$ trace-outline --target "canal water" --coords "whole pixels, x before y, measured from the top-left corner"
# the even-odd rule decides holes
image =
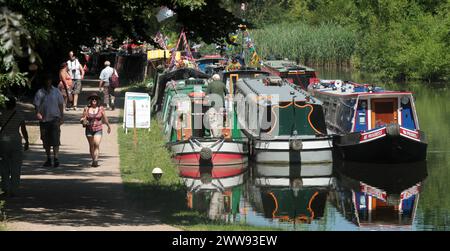
[[[206,215],[211,219],[232,223],[278,229],[291,230],[329,231],[338,230],[350,231],[373,230],[450,230],[450,104],[450,84],[433,84],[421,82],[402,84],[383,84],[387,89],[408,90],[414,92],[420,127],[426,134],[429,143],[426,162],[398,165],[375,165],[355,163],[335,163],[327,165],[291,166],[274,166],[250,164],[245,172],[237,176],[220,179],[211,179],[201,180],[208,185],[199,186],[192,180],[185,179],[188,188],[187,203],[189,207]],[[370,82],[359,75],[351,72],[318,70],[321,79],[338,79]]]

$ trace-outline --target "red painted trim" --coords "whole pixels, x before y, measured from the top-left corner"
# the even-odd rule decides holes
[[[213,167],[212,172],[212,178],[220,178],[236,176],[240,174],[246,169],[244,165],[242,165],[239,169],[235,166],[233,166]],[[200,172],[199,167],[180,167],[179,170],[179,175],[182,177],[196,178],[200,178]]]
[[[218,165],[237,164],[242,163],[244,160],[244,156],[241,154],[218,153],[213,153],[212,164],[214,165]],[[173,158],[176,160],[177,164],[184,165],[198,165],[199,163],[200,155],[197,153],[194,153],[190,154],[178,155]]]

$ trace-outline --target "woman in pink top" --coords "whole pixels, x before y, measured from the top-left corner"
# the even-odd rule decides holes
[[[85,134],[89,143],[91,158],[92,156],[92,167],[98,167],[99,148],[102,137],[103,123],[107,124],[107,129],[108,135],[111,131],[110,125],[106,115],[104,107],[99,105],[100,98],[97,93],[92,93],[88,98],[89,105],[84,109],[83,116],[81,119],[81,123],[85,126]]]

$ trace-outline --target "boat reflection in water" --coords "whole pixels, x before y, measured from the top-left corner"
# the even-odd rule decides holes
[[[363,229],[372,230],[406,230],[411,229],[414,219],[419,199],[422,184],[427,175],[426,162],[421,162],[404,165],[385,165],[352,163],[344,162],[336,165],[336,177],[333,192],[330,193],[330,201],[345,218]]]
[[[247,173],[246,165],[241,164],[239,165],[233,165],[226,168],[228,172],[225,176],[223,172],[215,172],[214,168],[206,166],[195,167],[191,166],[179,166],[180,175],[187,188],[187,204],[188,208],[204,213],[212,220],[221,220],[230,223],[235,222],[238,217],[243,186]],[[230,172],[231,169],[235,172]]]
[[[274,223],[289,224],[306,224],[310,224],[313,220],[317,220],[323,217],[328,194],[330,190],[332,181],[332,164],[310,165],[286,165],[280,166],[274,165],[258,164],[254,166],[253,173],[253,183],[249,188],[249,200],[255,211]]]

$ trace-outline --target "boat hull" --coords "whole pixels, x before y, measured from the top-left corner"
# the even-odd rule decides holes
[[[207,165],[196,166],[190,165],[178,165],[179,176],[183,178],[194,179],[201,179],[207,177],[214,179],[218,179],[230,177],[234,177],[243,174],[247,169],[247,164],[237,164],[233,165],[221,165],[217,166]]]
[[[362,137],[364,137],[364,133],[354,133],[335,137],[335,144],[338,157],[343,160],[350,161],[373,163],[403,163],[423,161],[426,160],[427,143],[425,142],[423,132],[417,133],[420,134],[416,140],[401,134],[393,136],[387,134],[384,129],[379,129],[377,138],[371,140],[361,141]]]
[[[170,143],[169,145],[174,155],[174,160],[177,165],[190,166],[207,165],[218,166],[237,165],[247,163],[248,159],[248,149],[247,142],[241,141],[226,140],[218,144],[217,141],[213,141],[202,139],[197,140],[198,144],[188,141]],[[207,147],[210,151],[211,158],[204,158],[204,154],[202,154],[202,149]]]
[[[325,137],[318,139],[302,139],[302,146],[300,150],[295,150],[291,148],[290,140],[255,140],[253,148],[254,150],[254,159],[256,163],[285,164],[293,163],[312,164],[328,163],[332,162],[332,137]]]

